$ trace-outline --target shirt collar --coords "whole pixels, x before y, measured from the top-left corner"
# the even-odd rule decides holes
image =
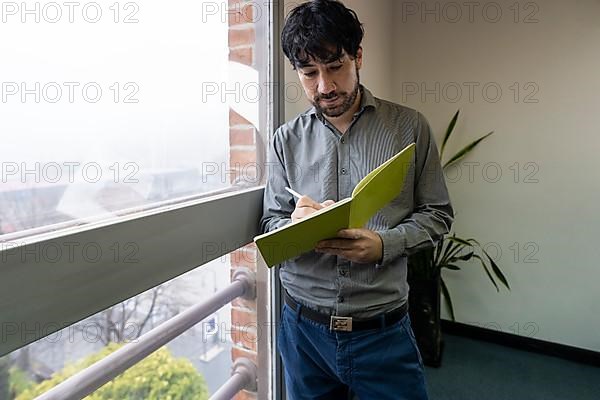
[[[376,109],[376,102],[374,97],[370,91],[365,87],[361,83],[360,88],[362,94],[361,99],[360,106],[359,110],[355,114],[355,116],[359,116],[365,109],[371,107]],[[316,108],[314,106],[306,112],[305,115],[318,115]]]

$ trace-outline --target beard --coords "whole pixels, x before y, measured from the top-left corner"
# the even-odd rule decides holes
[[[360,80],[359,71],[357,67],[356,72],[356,82],[352,92],[333,92],[326,95],[316,95],[311,102],[318,112],[328,117],[333,118],[339,117],[348,111],[353,105],[357,98],[360,87]],[[330,99],[338,99],[338,104],[326,105],[321,105],[321,100],[327,100]]]

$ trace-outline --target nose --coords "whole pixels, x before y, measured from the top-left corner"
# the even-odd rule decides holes
[[[322,94],[326,95],[335,91],[336,87],[335,84],[327,72],[324,72],[319,75],[320,76],[318,84],[318,90],[320,94]]]

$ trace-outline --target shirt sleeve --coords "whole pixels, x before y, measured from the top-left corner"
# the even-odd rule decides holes
[[[377,266],[381,267],[387,265],[399,256],[406,255],[411,255],[423,249],[433,247],[442,236],[449,232],[453,222],[454,215],[444,178],[436,144],[428,122],[422,114],[418,112],[418,117],[416,125],[415,172],[414,205],[413,211],[397,225],[389,229],[377,231],[383,242],[383,256]]]
[[[263,214],[260,223],[260,232],[265,233],[285,225],[291,222],[291,215],[295,208],[293,196],[284,189],[289,184],[285,166],[285,162],[280,128],[274,134],[268,148],[267,157],[267,177],[263,201]]]

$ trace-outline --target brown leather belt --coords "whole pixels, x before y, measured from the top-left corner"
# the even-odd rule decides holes
[[[403,305],[385,314],[376,317],[365,319],[361,319],[350,317],[335,316],[321,313],[304,306],[301,307],[300,315],[315,322],[328,326],[330,330],[337,331],[347,331],[345,332],[373,329],[377,329],[382,327],[391,325],[401,320],[406,314],[408,310],[407,302]],[[296,311],[298,307],[298,303],[284,290],[284,298],[285,302],[292,310]]]

